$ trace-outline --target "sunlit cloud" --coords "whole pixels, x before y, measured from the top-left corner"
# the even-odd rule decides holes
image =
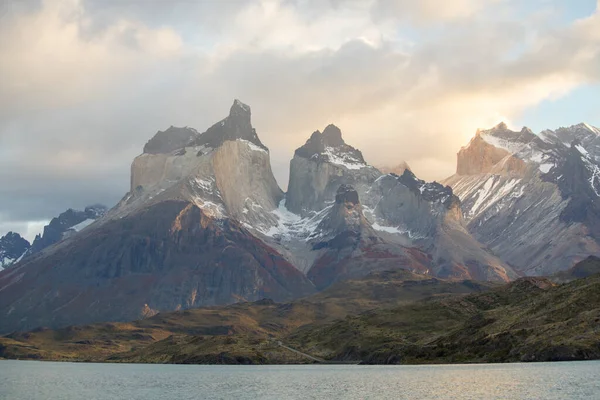
[[[403,0],[282,0],[207,2],[114,2],[74,1],[46,1],[10,8],[0,22],[0,162],[0,235],[5,221],[47,220],[65,209],[98,202],[115,203],[128,189],[130,163],[157,129],[187,125],[202,130],[226,115],[233,98],[239,98],[253,106],[253,123],[262,139],[271,149],[273,168],[280,185],[286,187],[289,160],[313,131],[332,123],[339,125],[349,143],[361,149],[370,163],[389,166],[407,160],[417,175],[428,180],[444,178],[454,172],[455,154],[479,128],[487,128],[503,120],[511,125],[523,112],[546,100],[561,98],[576,88],[600,81],[600,12],[558,27],[537,15],[531,19],[518,8],[521,3],[510,0],[407,1]],[[565,125],[578,122],[565,117]]]

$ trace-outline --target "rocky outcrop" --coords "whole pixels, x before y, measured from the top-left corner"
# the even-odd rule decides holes
[[[485,131],[479,131],[469,145],[459,152],[457,174],[445,181],[460,198],[469,231],[497,255],[523,274],[532,275],[549,275],[568,268],[589,255],[600,254],[599,238],[600,182],[596,179],[600,154],[600,140],[597,129],[584,124],[567,128],[561,128],[555,131],[548,130],[536,135],[526,128],[518,132],[508,130],[504,125]],[[488,156],[481,158],[482,148],[485,154],[507,154],[504,158]]]
[[[198,133],[195,129],[186,127],[182,128],[172,126],[164,131],[158,131],[153,138],[152,137],[144,147],[143,152],[147,154],[154,154],[169,153],[184,147],[196,137]]]
[[[458,154],[457,170],[457,174],[462,175],[469,175],[481,173],[489,173],[501,163],[502,167],[502,171],[497,172],[512,173],[510,172],[522,173],[525,168],[524,162],[514,157],[505,149],[495,147],[482,139],[480,132],[473,139],[468,146],[461,149]]]
[[[0,270],[10,267],[22,259],[30,248],[30,243],[25,239],[21,237],[18,233],[9,232],[4,236],[0,238]]]

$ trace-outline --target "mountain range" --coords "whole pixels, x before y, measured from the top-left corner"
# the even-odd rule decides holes
[[[72,211],[62,219],[78,223],[74,225],[52,221],[20,261],[0,273],[0,333],[105,321],[125,321],[149,317],[161,312],[260,300],[290,301],[322,291],[340,282],[384,271],[402,270],[439,278],[506,282],[524,275],[544,275],[567,269],[590,254],[600,254],[596,236],[597,179],[600,131],[585,125],[534,134],[526,129],[515,133],[502,124],[488,131],[481,131],[459,152],[457,174],[440,183],[422,181],[404,164],[383,171],[367,163],[361,152],[344,141],[341,130],[333,124],[311,134],[291,159],[288,192],[282,192],[272,173],[269,151],[252,126],[250,107],[235,99],[228,116],[201,133],[192,128],[171,128],[155,133],[132,163],[130,191],[110,210],[91,208],[80,215]]]

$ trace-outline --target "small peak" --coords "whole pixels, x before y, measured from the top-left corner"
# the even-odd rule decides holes
[[[251,114],[251,110],[249,106],[237,99],[235,99],[233,104],[230,109],[230,116],[236,117],[237,116],[245,117],[250,118]]]
[[[575,126],[575,127],[587,130],[593,133],[600,135],[600,129],[596,128],[593,126],[584,122],[583,122],[579,124]]]
[[[496,125],[493,129],[498,130],[508,130],[508,127],[506,123],[504,122],[500,122],[500,123]]]
[[[534,134],[532,130],[529,128],[525,126],[524,126],[521,131],[522,134],[532,134],[532,135]]]
[[[336,194],[336,198],[335,200],[337,204],[351,203],[355,205],[359,204],[359,197],[357,192],[352,185],[342,184],[338,189]]]
[[[330,123],[324,130],[322,135],[325,143],[327,146],[336,147],[345,144],[344,140],[342,139],[342,135],[341,130],[336,126]]]

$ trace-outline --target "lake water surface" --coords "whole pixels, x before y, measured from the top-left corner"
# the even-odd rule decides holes
[[[432,366],[335,366],[321,365],[299,366],[228,366],[89,364],[22,361],[0,361],[0,399],[55,400],[104,400],[127,399],[161,400],[210,399],[482,399],[600,399],[600,362],[539,363],[535,364],[442,365]]]

